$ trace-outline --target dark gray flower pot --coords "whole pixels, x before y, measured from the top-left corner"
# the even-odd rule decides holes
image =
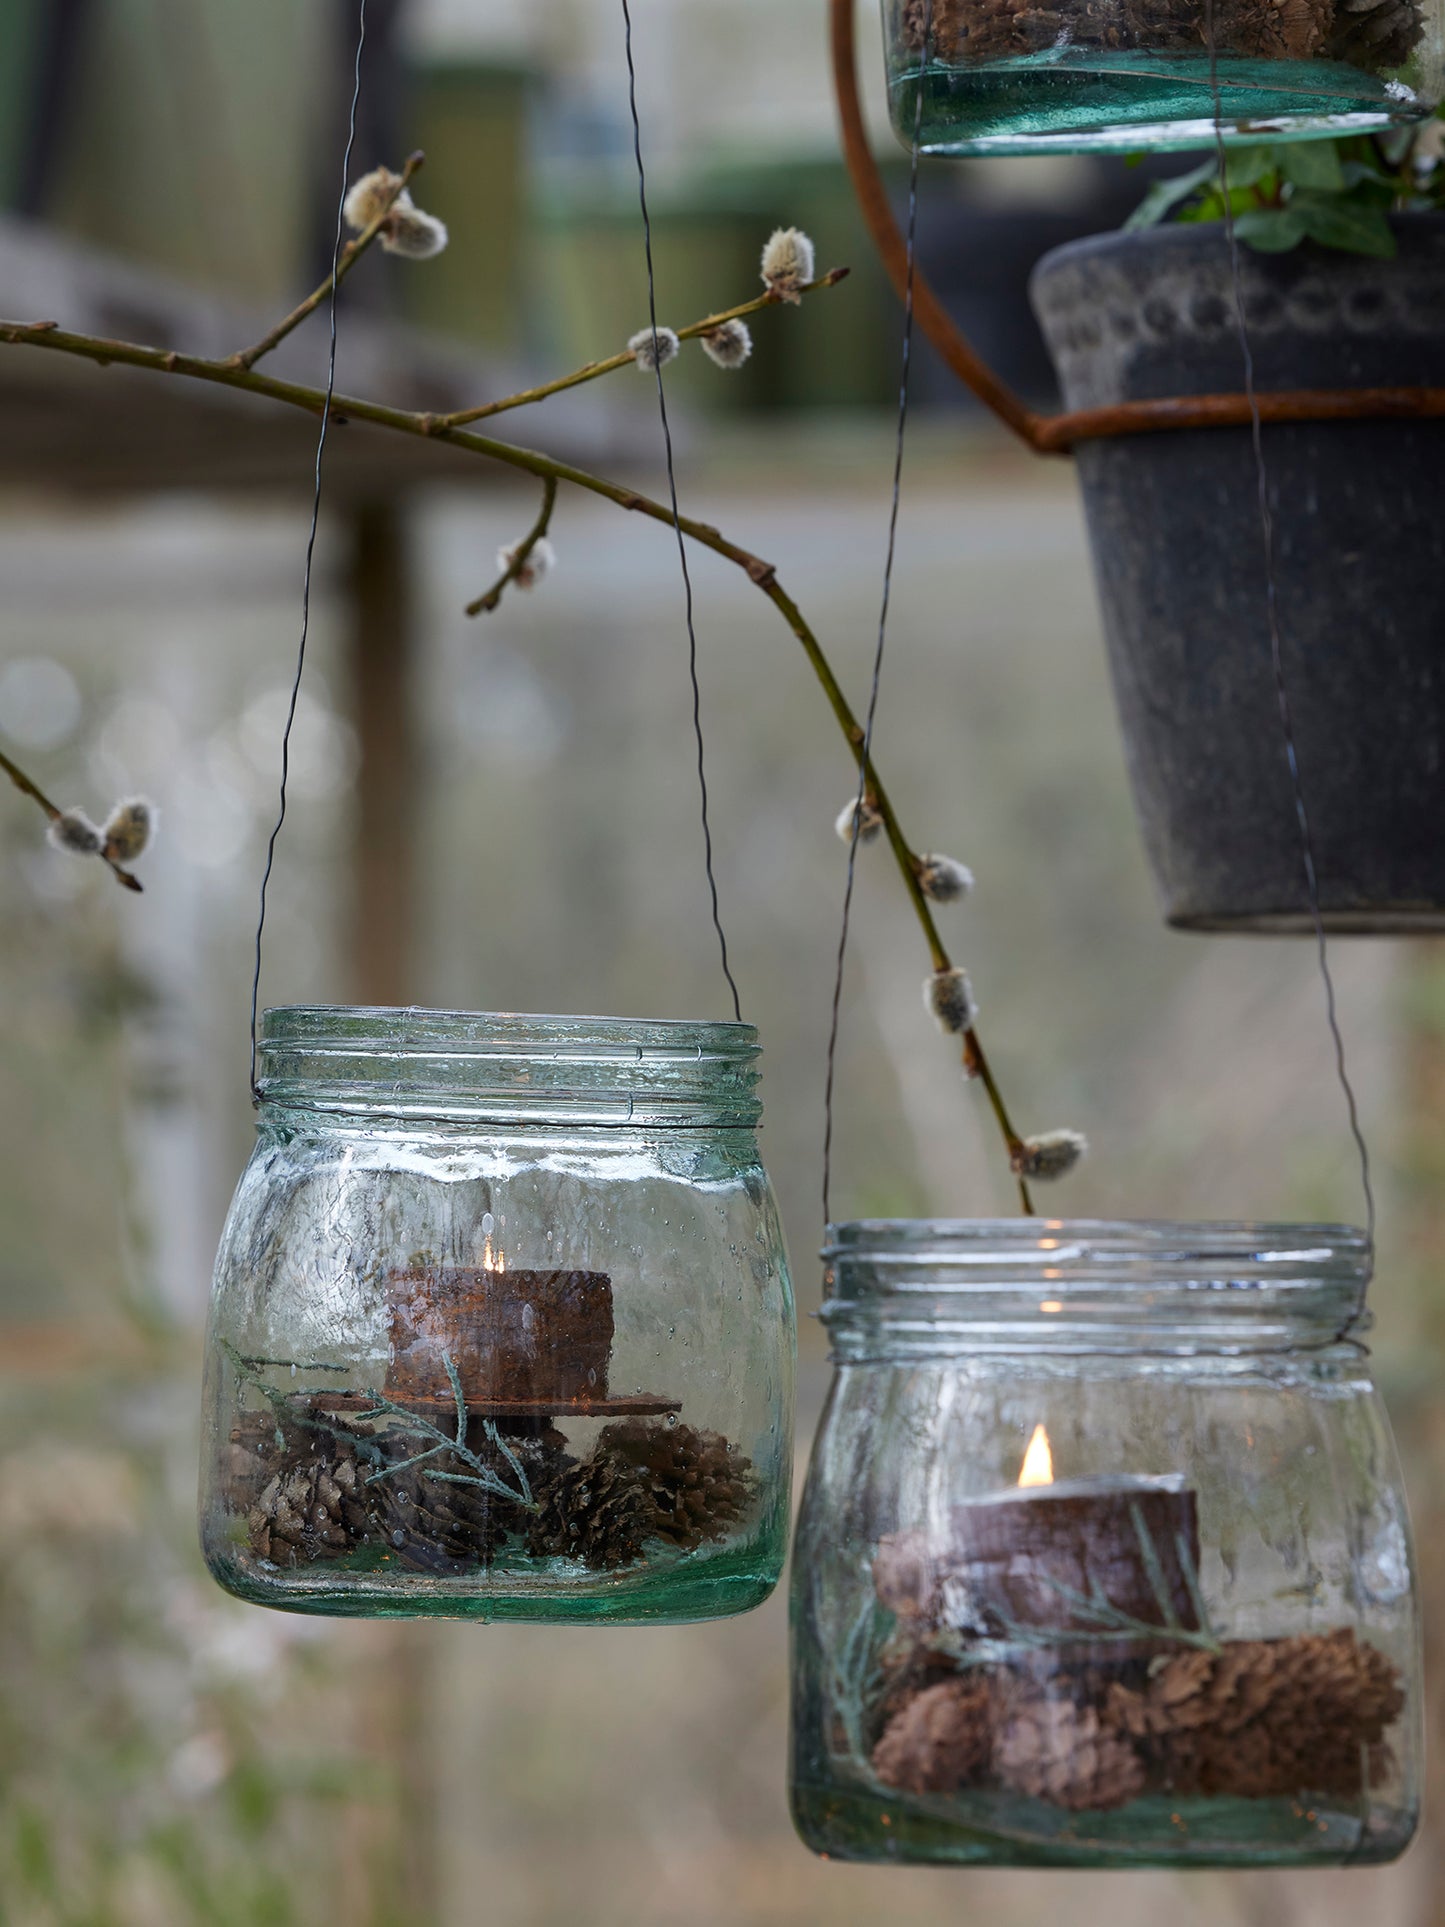
[[[1309,925],[1299,837],[1271,671],[1259,512],[1248,428],[1158,433],[1082,444],[1076,454],[1135,803],[1169,923],[1204,930],[1304,931]],[[1271,425],[1265,428],[1284,660],[1327,926],[1338,931],[1406,932],[1445,929],[1445,420]],[[1057,248],[1037,265],[1030,291],[1070,408],[1242,388],[1227,246],[1218,225],[1101,236]],[[1445,216],[1399,218],[1399,257],[1385,262],[1306,246],[1283,256],[1241,250],[1249,328],[1260,389],[1445,383]]]

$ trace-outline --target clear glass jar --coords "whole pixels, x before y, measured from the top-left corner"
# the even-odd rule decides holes
[[[757,1152],[756,1033],[750,1026],[316,1007],[267,1011],[260,1040],[258,1141],[231,1206],[216,1265],[208,1337],[200,1516],[203,1553],[220,1585],[255,1604],[342,1615],[428,1614],[536,1620],[682,1621],[744,1612],[768,1596],[782,1570],[789,1503],[795,1326],[786,1252],[771,1189]]]
[[[825,1317],[838,1370],[815,1446],[794,1545],[792,1811],[805,1843],[829,1857],[872,1861],[1093,1866],[1362,1864],[1400,1854],[1416,1828],[1421,1747],[1419,1639],[1407,1514],[1392,1437],[1360,1342],[1368,1254],[1362,1234],[1342,1227],[1029,1221],[877,1222],[838,1226],[828,1253]]]
[[[1434,110],[1445,91],[1445,4],[1440,0],[1279,0],[1058,0],[1057,6],[1025,5],[1019,0],[930,0],[900,0],[882,0],[890,112],[899,138],[911,146],[917,119],[923,152],[946,155],[1192,148],[1213,146],[1216,89],[1225,138],[1231,143],[1356,134],[1419,121]],[[1213,76],[1208,48],[1211,14],[1216,57]]]

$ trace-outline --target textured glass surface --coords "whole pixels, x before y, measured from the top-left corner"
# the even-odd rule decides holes
[[[1362,1235],[1334,1226],[1140,1226],[1037,1221],[990,1224],[876,1224],[839,1227],[829,1257],[827,1321],[839,1367],[814,1450],[794,1546],[792,1809],[802,1838],[820,1854],[873,1861],[1064,1865],[1306,1865],[1387,1860],[1404,1849],[1416,1826],[1420,1756],[1419,1642],[1408,1522],[1391,1435],[1358,1338],[1366,1264]]]
[[[756,1144],[756,1034],[743,1025],[668,1025],[400,1011],[299,1010],[266,1013],[257,1145],[231,1206],[217,1261],[208,1342],[200,1529],[207,1561],[222,1586],[255,1603],[334,1614],[636,1621],[705,1618],[748,1609],[773,1589],[784,1557],[790,1472],[794,1320],[783,1237]]]
[[[1041,0],[1030,6],[1007,0],[930,0],[883,0],[889,102],[896,132],[910,145],[917,117],[923,151],[939,155],[999,152],[1100,151],[1209,147],[1214,141],[1215,89],[1227,142],[1251,142],[1360,133],[1421,119],[1440,101],[1445,73],[1445,15],[1439,0],[1286,0],[1277,8],[1244,0],[1216,0],[1212,10],[1218,54],[1212,77],[1206,37],[1207,0]]]

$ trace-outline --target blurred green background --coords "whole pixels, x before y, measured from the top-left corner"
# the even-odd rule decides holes
[[[948,1874],[826,1866],[795,1843],[784,1808],[785,1602],[716,1627],[619,1631],[336,1624],[270,1615],[224,1598],[202,1572],[192,1522],[201,1322],[215,1237],[250,1137],[245,1038],[251,937],[298,614],[306,465],[290,494],[246,499],[11,491],[0,531],[0,742],[60,797],[96,812],[138,787],[164,812],[141,899],[44,847],[38,813],[16,796],[0,815],[0,1916],[20,1927],[192,1927],[192,1923],[658,1927],[990,1923],[1202,1927],[1445,1920],[1436,1776],[1423,1838],[1399,1866],[1356,1876]],[[973,976],[996,1069],[1028,1128],[1084,1127],[1094,1155],[1050,1200],[1073,1215],[1357,1218],[1360,1202],[1308,945],[1187,939],[1159,925],[1127,794],[1071,472],[1024,457],[958,404],[925,361],[914,416],[877,755],[912,835],[969,862],[980,885],[947,928]],[[680,586],[669,532],[578,496],[558,505],[555,574],[477,623],[460,613],[534,512],[534,493],[492,476],[487,491],[428,490],[385,502],[395,650],[406,710],[379,724],[365,624],[367,512],[323,517],[311,662],[297,723],[293,803],[273,886],[265,996],[693,1016],[725,1011],[703,884]],[[677,363],[682,505],[775,562],[861,702],[874,638],[886,521],[899,321],[852,213],[835,150],[818,0],[633,0],[663,320],[677,324],[754,292],[756,251],[775,222],[801,222],[851,280],[800,310],[763,314],[745,373]],[[0,0],[0,229],[90,245],[276,313],[320,277],[354,10],[313,0]],[[376,0],[357,170],[426,147],[417,200],[448,219],[454,244],[435,264],[363,263],[342,311],[388,317],[540,374],[611,350],[646,318],[618,9],[602,0]],[[803,1317],[800,1440],[804,1453],[828,1378],[816,1309],[823,1068],[844,854],[830,827],[851,786],[850,761],[791,633],[739,572],[703,554],[693,560],[720,890],[746,1010],[765,1037],[765,1148],[788,1226]],[[1433,1661],[1444,1625],[1445,955],[1423,942],[1336,945],[1342,1012],[1381,1176],[1376,1358],[1407,1461]],[[862,854],[840,1059],[837,1201],[841,1214],[1008,1211],[1011,1190],[979,1105],[919,1008],[926,957],[885,856]],[[1043,379],[1019,324],[1019,260],[1064,232],[1117,219],[1110,171],[1051,161],[930,172],[924,246],[982,335],[1015,342],[1020,380]],[[587,416],[519,415],[521,441],[586,430],[627,480],[658,491],[652,390],[624,371]],[[398,774],[410,835],[378,830],[375,783]]]

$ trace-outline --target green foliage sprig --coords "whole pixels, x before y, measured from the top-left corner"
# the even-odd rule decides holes
[[[1414,128],[1346,139],[1241,146],[1230,150],[1222,169],[1217,155],[1184,175],[1155,183],[1124,227],[1132,231],[1171,221],[1194,223],[1223,220],[1227,201],[1239,240],[1260,252],[1287,252],[1307,239],[1329,248],[1383,258],[1393,258],[1397,244],[1388,218],[1392,212],[1445,209],[1445,170],[1431,140]]]

